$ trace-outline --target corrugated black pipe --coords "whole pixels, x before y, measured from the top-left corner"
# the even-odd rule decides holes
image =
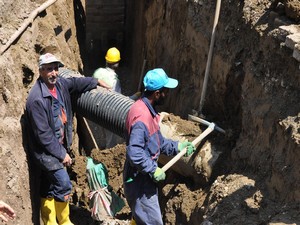
[[[98,87],[98,88],[84,93],[78,96],[74,96],[73,103],[74,101],[74,111],[86,118],[92,121],[116,134],[124,138],[126,137],[126,132],[125,122],[129,109],[134,102],[134,101],[127,96],[117,93],[113,91],[107,91],[106,89]],[[60,68],[59,72],[59,76],[67,78],[73,76],[84,76],[76,72],[64,68]]]

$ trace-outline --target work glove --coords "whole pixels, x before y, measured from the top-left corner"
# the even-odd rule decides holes
[[[141,96],[141,92],[136,92],[136,93],[129,97],[131,99],[135,101],[139,99]]]
[[[157,167],[153,175],[153,178],[154,182],[157,182],[165,180],[166,176],[165,172],[161,169],[162,168]]]
[[[193,143],[186,141],[182,142],[179,142],[178,145],[178,150],[179,152],[183,150],[186,146],[187,150],[184,156],[187,157],[191,155],[191,154],[195,152],[196,149],[194,145],[193,144]]]

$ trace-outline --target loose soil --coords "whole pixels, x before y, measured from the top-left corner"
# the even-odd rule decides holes
[[[299,62],[293,56],[293,50],[286,46],[286,37],[291,33],[280,30],[281,26],[288,26],[294,34],[299,34],[300,4],[298,0],[234,0],[222,2],[205,105],[202,113],[207,121],[214,122],[227,131],[226,135],[213,131],[197,148],[198,152],[190,159],[183,159],[173,168],[167,171],[167,179],[159,185],[160,204],[165,224],[216,224],[269,224],[300,224],[300,176],[299,172],[300,114],[300,89]],[[0,167],[0,185],[1,199],[8,203],[16,210],[17,218],[7,224],[23,225],[40,224],[39,211],[39,172],[28,156],[26,123],[23,117],[26,98],[38,75],[37,61],[40,54],[50,52],[62,59],[66,67],[88,76],[99,66],[103,66],[92,53],[97,52],[85,39],[85,1],[74,1],[58,0],[35,18],[5,52],[0,53]],[[126,2],[128,15],[126,26],[127,38],[120,47],[122,56],[119,73],[125,96],[136,92],[144,58],[148,59],[145,71],[157,67],[163,67],[170,76],[179,80],[179,86],[171,92],[165,105],[158,111],[173,113],[162,122],[170,121],[177,126],[177,134],[192,140],[207,127],[187,121],[187,116],[199,107],[215,9],[215,3],[211,1],[152,1],[135,0]],[[122,172],[125,155],[125,145],[121,144],[111,149],[96,149],[85,151],[77,130],[80,120],[75,117],[73,151],[75,162],[69,170],[73,185],[71,208],[71,217],[75,225],[97,224],[90,216],[86,170],[86,154],[105,165],[109,172],[109,183],[120,197],[124,198],[122,186]],[[0,0],[0,43],[1,49],[32,12],[45,1]],[[127,205],[113,219],[107,220],[102,224],[129,224],[130,211]],[[217,152],[216,157],[197,165],[207,152]]]

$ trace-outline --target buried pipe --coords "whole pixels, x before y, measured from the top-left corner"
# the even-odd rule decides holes
[[[127,130],[125,124],[126,118],[129,110],[134,101],[128,97],[121,94],[98,87],[98,88],[73,97],[74,111],[99,125],[124,138],[127,136]],[[159,163],[166,165],[163,170],[168,170],[170,167],[183,176],[192,178],[195,183],[206,183],[209,179],[211,175],[211,172],[218,157],[218,153],[208,144],[204,144],[201,148],[201,156],[195,155],[192,157],[181,157],[184,155],[184,151],[173,158],[162,154],[159,158]],[[193,144],[197,145],[210,133],[215,129],[215,123],[209,123],[208,128],[197,138],[193,142]],[[73,71],[60,68],[59,75],[66,78],[74,76],[83,76],[78,73]],[[163,132],[163,127],[168,128],[167,130],[172,130],[170,126],[160,123],[161,129],[163,136],[170,139],[177,140],[175,136],[172,138],[167,136],[169,134]],[[160,113],[162,117],[164,113]]]
[[[109,91],[100,87],[96,87],[98,88],[81,94],[73,99],[74,107],[74,111],[75,111],[82,116],[90,120],[114,133],[126,139],[126,133],[125,121],[129,110],[134,101],[128,97],[113,91]],[[59,76],[67,78],[73,76],[82,77],[84,76],[80,74],[71,70],[65,69],[64,68],[59,70]]]
[[[83,93],[82,95],[77,98],[76,103],[76,112],[92,121],[116,134],[126,139],[126,132],[125,121],[129,110],[134,101],[125,96],[118,93],[104,90],[97,90],[100,88],[96,88],[98,89]]]

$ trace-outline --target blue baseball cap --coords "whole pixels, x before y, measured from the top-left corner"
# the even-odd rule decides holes
[[[177,87],[178,83],[178,80],[171,78],[170,79],[162,68],[157,68],[147,72],[143,80],[143,82],[145,89],[149,91],[153,91],[158,90],[164,87],[167,88],[173,88]]]

